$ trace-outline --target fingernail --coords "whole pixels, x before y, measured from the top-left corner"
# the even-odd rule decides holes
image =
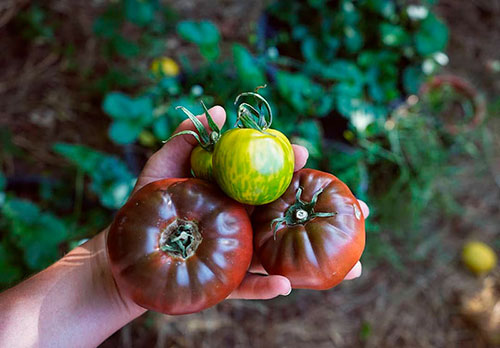
[[[290,287],[287,293],[281,295],[283,296],[287,296],[292,292],[292,288]]]

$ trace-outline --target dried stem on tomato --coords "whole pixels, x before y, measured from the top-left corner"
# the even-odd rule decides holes
[[[169,253],[170,255],[186,259],[193,255],[203,239],[196,224],[192,221],[178,219],[173,222],[161,233],[159,242],[161,250]]]

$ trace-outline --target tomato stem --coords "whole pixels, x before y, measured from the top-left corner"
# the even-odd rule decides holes
[[[241,127],[248,128],[252,128],[263,132],[271,126],[273,117],[272,112],[270,105],[265,98],[256,92],[245,92],[238,95],[235,100],[234,104],[237,105],[241,97],[252,97],[257,100],[258,104],[258,108],[257,108],[246,102],[242,102],[238,107],[238,116],[236,124]],[[267,122],[266,119],[265,114],[260,111],[262,105],[266,109],[269,120]],[[257,121],[253,119],[257,117]]]
[[[296,193],[296,202],[288,208],[283,217],[274,219],[271,223],[274,239],[276,240],[277,233],[280,226],[284,223],[288,226],[291,226],[300,224],[304,224],[315,218],[332,217],[338,214],[337,212],[315,212],[314,208],[317,202],[319,195],[323,192],[323,188],[315,192],[310,202],[306,202],[301,199],[303,188],[299,187]]]
[[[186,259],[193,255],[198,247],[202,240],[202,237],[195,222],[179,219],[177,219],[169,225],[160,235],[159,245],[161,250],[175,257],[179,257],[183,259]]]
[[[221,135],[221,131],[217,124],[215,123],[203,101],[200,101],[205,113],[209,127],[211,132],[209,133],[201,121],[191,112],[183,106],[177,106],[176,109],[181,109],[188,117],[196,128],[197,132],[190,130],[181,131],[173,135],[163,142],[165,143],[178,136],[183,135],[192,135],[197,141],[202,148],[209,152],[213,152],[214,147]]]

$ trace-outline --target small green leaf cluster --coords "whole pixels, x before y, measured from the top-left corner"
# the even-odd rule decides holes
[[[58,143],[54,145],[54,151],[63,156],[85,174],[90,177],[90,190],[98,196],[101,203],[104,207],[111,209],[117,209],[125,203],[129,196],[135,184],[136,179],[131,173],[123,162],[118,158],[90,148],[82,145],[77,145],[62,143]]]
[[[0,231],[9,231],[0,238],[0,285],[5,285],[18,280],[28,271],[38,271],[48,266],[61,256],[60,245],[69,238],[66,226],[62,220],[50,212],[41,210],[36,204],[30,201],[18,198],[6,192],[6,179],[0,171]]]

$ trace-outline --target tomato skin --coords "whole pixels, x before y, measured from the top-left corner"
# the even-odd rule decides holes
[[[263,132],[248,128],[236,128],[223,133],[215,146],[213,157],[213,176],[220,187],[230,197],[244,204],[259,205],[271,202],[281,196],[288,186],[293,175],[294,165],[294,151],[289,141],[279,130],[267,129]]]
[[[266,205],[257,207],[252,216],[252,224],[254,228],[254,245],[255,251],[265,270],[270,274],[280,274],[290,279],[293,288],[298,288],[326,290],[340,283],[360,258],[365,245],[365,230],[363,214],[359,203],[345,184],[331,174],[311,169],[302,169],[295,173],[290,186],[280,199]],[[309,202],[317,190],[324,189],[320,195],[314,208],[314,212],[338,212],[334,217],[316,217],[302,224],[291,225],[281,224],[277,230],[276,239],[274,241],[271,223],[274,219],[283,217],[288,208],[293,205],[296,200],[295,196],[299,187],[303,187],[301,199]]]
[[[195,177],[198,178],[213,181],[212,161],[213,153],[208,151],[204,149],[199,145],[192,150],[190,158],[190,162],[192,171]]]
[[[252,255],[252,228],[244,206],[228,198],[214,185],[199,179],[166,179],[150,183],[134,194],[117,214],[110,228],[107,238],[107,250],[112,272],[119,289],[136,303],[142,307],[167,314],[184,314],[197,312],[214,305],[223,300],[240,284],[250,264]],[[169,226],[181,221],[188,221],[196,223],[202,239],[192,256],[184,258],[161,249],[162,231],[168,231]]]

